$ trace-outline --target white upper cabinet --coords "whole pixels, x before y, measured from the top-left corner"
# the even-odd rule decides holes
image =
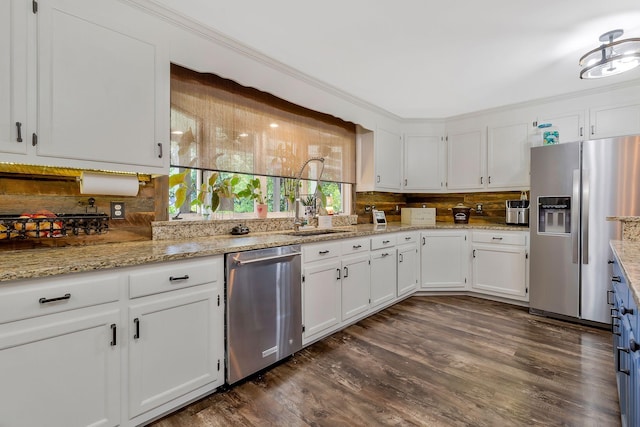
[[[534,139],[536,139],[536,145],[542,144],[542,133],[537,128],[538,124],[549,123],[558,130],[560,143],[580,141],[584,140],[586,136],[585,114],[585,110],[579,110],[562,113],[546,113],[540,116],[537,120],[532,123],[533,127]]]
[[[615,105],[593,108],[590,109],[590,121],[589,138],[594,139],[636,134],[640,134],[640,104],[633,104],[629,105]]]
[[[379,128],[376,133],[375,138],[376,187],[380,189],[399,190],[401,186],[401,174],[400,170],[402,147],[402,139],[399,134]]]
[[[6,0],[0,3],[0,152],[25,155],[27,152],[27,28],[29,9],[28,2],[21,0]]]
[[[393,131],[378,128],[375,132],[358,127],[356,140],[357,154],[356,172],[357,176],[357,191],[397,191],[401,190],[402,138],[400,134]]]
[[[38,36],[37,40],[38,88],[38,128],[37,155],[42,156],[78,160],[69,164],[91,167],[93,162],[127,165],[127,169],[138,171],[151,166],[151,172],[161,172],[169,154],[168,99],[165,94],[168,90],[169,62],[165,63],[155,44],[136,21],[137,10],[118,2],[89,2],[82,0],[40,0],[38,4]]]
[[[409,191],[439,191],[444,188],[445,174],[445,156],[446,152],[444,142],[442,136],[420,135],[413,135],[409,134],[404,136],[404,178],[402,184],[404,190]]]
[[[448,135],[448,158],[447,181],[447,189],[452,190],[472,190],[483,189],[485,184],[485,132],[481,129],[469,131],[451,131]]]
[[[488,189],[503,188],[521,188],[529,186],[529,160],[530,156],[529,129],[529,123],[524,122],[511,125],[501,126],[492,126],[488,128],[487,151],[487,173],[486,184]]]

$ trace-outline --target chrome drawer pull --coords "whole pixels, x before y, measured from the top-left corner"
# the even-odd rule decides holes
[[[173,277],[175,276],[170,276],[169,280],[173,282],[174,281],[188,280],[189,279],[189,275],[183,275],[185,276]]]
[[[492,237],[492,240],[503,240],[503,238],[501,237]]]
[[[61,297],[51,298],[50,299],[44,298],[45,297],[39,299],[39,303],[42,304],[65,300],[69,300],[72,294],[68,293]]]

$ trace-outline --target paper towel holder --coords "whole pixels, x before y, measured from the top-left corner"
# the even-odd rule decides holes
[[[137,174],[120,174],[99,172],[87,171],[82,171],[79,177],[76,178],[80,188],[80,194],[120,196],[137,196],[139,190],[140,182]]]

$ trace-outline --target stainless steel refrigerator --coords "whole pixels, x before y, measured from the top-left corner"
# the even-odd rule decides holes
[[[640,136],[622,137],[537,147],[531,148],[531,205],[530,220],[531,242],[530,267],[530,309],[532,313],[604,323],[610,323],[610,314],[607,304],[606,292],[610,285],[610,267],[608,263],[612,256],[609,244],[610,239],[621,239],[621,226],[619,222],[606,220],[606,216],[640,216]]]

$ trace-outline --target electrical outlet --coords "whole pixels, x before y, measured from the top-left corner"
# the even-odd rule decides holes
[[[111,204],[111,219],[125,219],[125,207],[124,202],[116,202],[112,201]]]

